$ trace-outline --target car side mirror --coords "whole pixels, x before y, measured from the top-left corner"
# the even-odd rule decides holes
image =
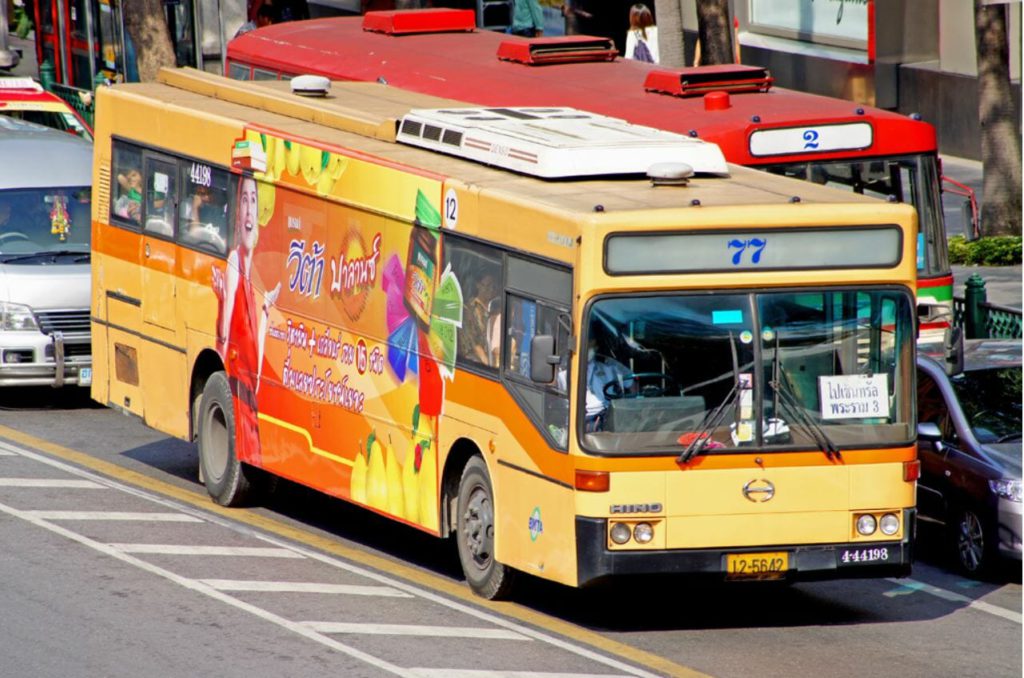
[[[535,335],[530,341],[530,377],[533,382],[549,384],[555,379],[555,367],[559,362],[559,357],[555,352],[555,339],[553,335]]]
[[[937,451],[941,451],[942,433],[938,425],[933,422],[919,422],[917,428],[919,441],[928,442],[932,443]]]

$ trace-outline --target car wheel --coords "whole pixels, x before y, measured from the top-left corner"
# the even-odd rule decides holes
[[[248,501],[252,488],[246,467],[238,461],[236,453],[235,416],[230,388],[224,372],[216,372],[210,376],[205,385],[199,407],[197,439],[201,474],[209,494],[217,503],[226,506],[240,506]]]
[[[460,561],[468,583],[473,591],[486,599],[495,600],[507,597],[512,590],[514,571],[496,560],[494,552],[495,540],[495,517],[493,493],[486,465],[481,457],[473,456],[464,469],[459,486],[456,540]]]
[[[994,534],[980,512],[970,506],[956,511],[951,525],[952,535],[952,544],[958,569],[968,576],[977,577],[985,573],[990,567],[994,559]]]

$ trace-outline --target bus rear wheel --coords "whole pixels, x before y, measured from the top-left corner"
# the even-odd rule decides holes
[[[235,416],[232,396],[225,372],[219,371],[211,375],[204,387],[199,407],[197,437],[201,475],[210,496],[219,504],[226,506],[239,506],[247,503],[252,491],[252,486],[245,466],[239,462],[236,453]]]
[[[470,588],[477,594],[488,600],[496,600],[508,597],[512,589],[515,574],[513,570],[497,561],[494,554],[495,518],[493,492],[486,465],[481,456],[472,456],[464,469],[459,486],[456,537],[460,562]]]

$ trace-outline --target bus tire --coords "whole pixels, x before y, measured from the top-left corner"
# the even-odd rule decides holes
[[[212,374],[204,386],[198,417],[198,447],[200,471],[209,495],[219,504],[226,506],[240,506],[247,502],[251,494],[252,486],[245,467],[239,462],[236,454],[235,417],[231,392],[227,378],[223,370]]]
[[[493,491],[486,465],[482,458],[477,455],[470,458],[462,473],[459,488],[457,507],[457,527],[456,538],[460,562],[470,588],[477,594],[488,600],[498,600],[508,597],[512,589],[515,572],[495,559],[494,549],[495,521]]]

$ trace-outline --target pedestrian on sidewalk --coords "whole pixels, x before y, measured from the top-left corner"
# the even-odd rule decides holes
[[[524,37],[539,37],[543,35],[544,20],[543,13],[537,0],[514,0],[512,21],[509,31],[512,34]]]

